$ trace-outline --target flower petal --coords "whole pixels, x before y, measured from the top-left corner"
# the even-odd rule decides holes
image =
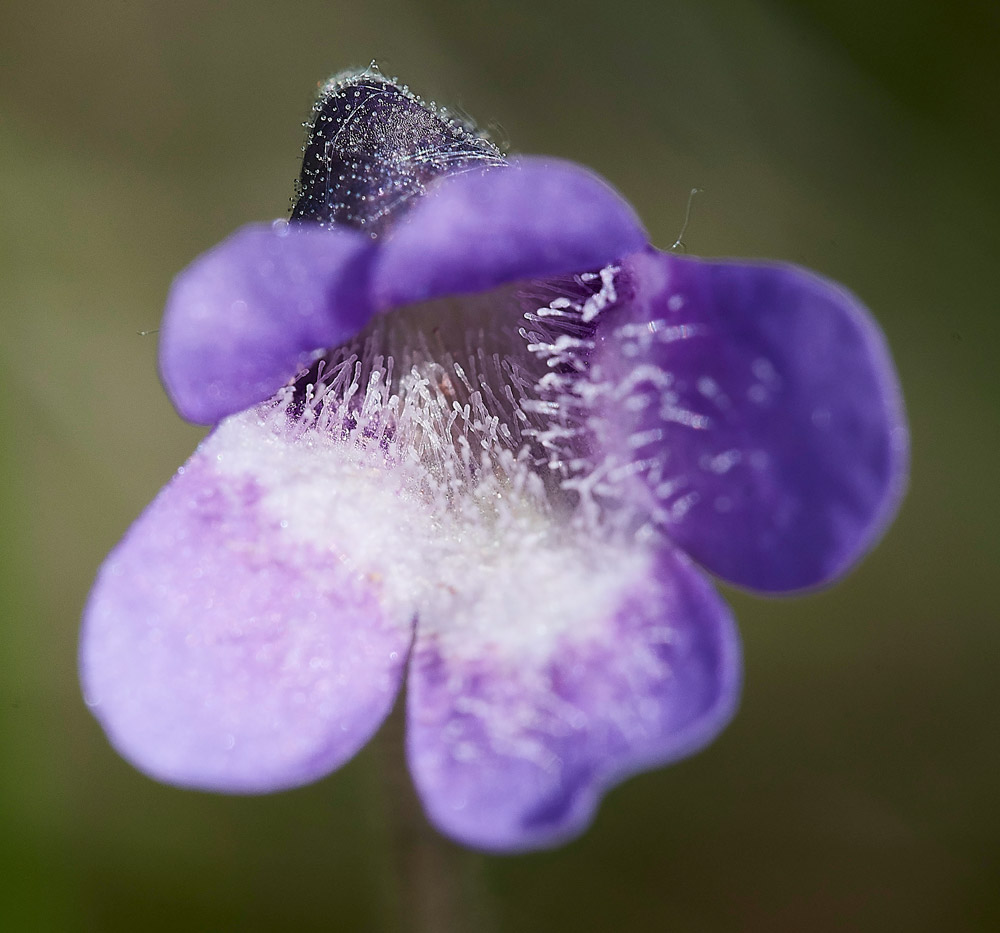
[[[367,272],[372,245],[370,238],[353,230],[279,223],[244,227],[195,261],[176,277],[167,300],[160,336],[160,369],[164,384],[179,414],[191,421],[208,424],[265,400],[308,363],[310,351],[338,344],[361,329],[371,316]]]
[[[342,538],[324,548],[293,533],[273,499],[287,504],[304,495],[274,484],[275,455],[252,413],[224,422],[142,515],[104,564],[87,606],[81,645],[81,672],[86,700],[119,751],[139,768],[160,780],[184,786],[231,792],[265,792],[313,781],[348,760],[371,736],[394,702],[411,636],[410,618],[393,618],[380,603],[377,583],[344,562]],[[259,459],[270,464],[261,470],[246,466]]]
[[[450,175],[435,182],[385,238],[372,278],[376,307],[386,308],[418,302],[450,294],[484,291],[511,281],[575,272],[598,267],[644,247],[648,238],[630,205],[598,176],[572,163],[538,158],[522,158],[508,166]]]
[[[907,432],[898,382],[882,335],[864,307],[840,285],[791,265],[702,261],[649,251],[631,258],[625,266],[635,292],[621,319],[606,332],[599,362],[619,386],[627,385],[628,407],[620,404],[612,420],[621,445],[630,449],[636,461],[656,464],[646,475],[671,538],[707,569],[736,584],[764,591],[787,591],[821,584],[842,573],[872,545],[893,515],[906,484]]]
[[[737,703],[741,671],[738,635],[727,607],[697,570],[672,551],[635,559],[613,572],[618,580],[611,605],[588,596],[586,612],[577,614],[570,629],[553,638],[550,616],[556,606],[537,605],[535,615],[506,620],[523,639],[518,650],[510,651],[510,632],[498,632],[497,644],[462,644],[461,637],[440,637],[421,618],[408,679],[408,754],[416,785],[432,821],[444,832],[466,844],[487,850],[516,851],[554,845],[582,831],[589,824],[602,792],[631,773],[691,754],[714,737],[730,718]],[[579,578],[579,589],[589,589],[604,573],[599,568]],[[517,604],[519,595],[508,590],[508,601]]]

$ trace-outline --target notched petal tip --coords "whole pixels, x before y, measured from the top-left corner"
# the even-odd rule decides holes
[[[682,557],[665,551],[645,571],[642,580],[624,580],[615,611],[595,625],[579,620],[588,637],[567,636],[542,657],[533,649],[507,658],[486,650],[469,659],[450,654],[420,632],[410,665],[408,700],[408,756],[415,783],[431,820],[443,832],[468,846],[504,854],[556,846],[586,830],[604,792],[630,775],[690,755],[711,741],[729,721],[738,703],[742,673],[739,637],[728,609],[705,578]]]
[[[195,423],[210,424],[269,398],[307,362],[312,351],[343,341],[361,329],[372,314],[367,289],[372,246],[370,239],[355,231],[276,222],[246,226],[198,258],[176,277],[168,296],[160,336],[160,372],[165,387],[180,415]]]
[[[410,626],[389,621],[370,582],[349,571],[334,549],[291,540],[267,505],[268,485],[249,471],[227,471],[223,466],[236,451],[219,442],[217,431],[148,508],[105,562],[86,607],[80,650],[81,678],[85,699],[119,753],[148,775],[178,786],[233,793],[264,793],[317,780],[346,761],[370,738],[392,706],[410,641]]]
[[[622,411],[616,424],[625,437],[649,439],[634,454],[660,465],[651,487],[670,537],[710,571],[735,584],[763,592],[788,592],[820,586],[838,577],[874,545],[894,515],[905,489],[908,466],[907,428],[899,384],[884,338],[866,308],[843,287],[807,270],[786,264],[696,260],[650,251],[631,258],[627,269],[636,295],[626,314],[631,332],[644,334],[616,359],[633,373],[641,366],[658,375],[657,404],[644,404],[642,395],[652,388],[640,379],[632,394],[632,412]]]
[[[575,164],[558,160],[524,157],[507,166],[452,174],[438,180],[386,238],[373,274],[373,290],[376,307],[386,308],[428,300],[446,295],[485,291],[509,282],[578,272],[601,267],[645,246],[647,235],[630,205],[599,176]]]

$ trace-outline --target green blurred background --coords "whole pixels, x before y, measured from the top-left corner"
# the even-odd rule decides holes
[[[702,187],[685,240],[691,253],[794,259],[844,281],[868,302],[887,333],[901,373],[913,429],[913,485],[900,517],[880,548],[841,586],[803,599],[768,602],[729,592],[743,626],[747,672],[743,711],[715,745],[692,760],[633,779],[609,795],[588,834],[558,851],[508,859],[473,856],[497,930],[771,931],[1000,929],[998,620],[1000,256],[1000,8],[996,3],[846,0],[723,2],[370,0],[190,2],[5,0],[0,8],[0,200],[2,653],[0,657],[0,925],[6,930],[391,930],[401,918],[377,749],[313,787],[265,798],[226,798],[179,791],[142,778],[113,753],[79,699],[74,659],[80,610],[100,560],[201,436],[175,416],[157,381],[155,329],[171,275],[239,224],[285,214],[316,81],[374,58],[428,98],[465,109],[520,151],[553,153],[595,166],[636,204],[659,246],[674,242],[690,187]]]

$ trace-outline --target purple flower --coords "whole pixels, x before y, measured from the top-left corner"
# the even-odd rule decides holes
[[[700,568],[752,591],[787,592],[823,584],[844,573],[885,529],[905,485],[907,437],[898,384],[881,333],[852,294],[813,273],[788,265],[690,259],[653,249],[631,208],[598,177],[570,163],[532,158],[506,160],[490,142],[374,72],[332,80],[316,105],[291,223],[246,226],[182,271],[170,292],[161,333],[161,372],[167,391],[183,417],[216,427],[107,558],[86,608],[80,663],[86,699],[120,753],[153,777],[182,786],[238,793],[270,792],[316,780],[345,762],[371,737],[396,700],[405,672],[408,763],[430,818],[445,834],[485,850],[520,850],[556,844],[585,828],[603,791],[629,774],[691,754],[718,734],[737,706],[741,675],[739,639],[730,613]]]

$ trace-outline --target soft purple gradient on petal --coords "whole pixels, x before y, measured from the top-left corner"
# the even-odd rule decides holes
[[[372,277],[375,305],[381,309],[423,301],[444,295],[488,290],[506,282],[595,269],[645,246],[648,237],[630,205],[600,177],[572,163],[540,158],[522,158],[509,166],[448,176],[431,185],[418,203],[388,232]]]
[[[838,285],[791,265],[697,261],[654,251],[631,205],[598,176],[569,162],[529,157],[507,162],[492,144],[372,69],[331,79],[314,109],[291,223],[247,226],[193,262],[171,287],[161,329],[159,370],[181,416],[218,427],[130,529],[102,567],[85,611],[79,662],[86,701],[120,753],[151,776],[175,785],[233,793],[264,793],[307,783],[342,765],[370,738],[393,705],[409,657],[407,755],[429,818],[447,835],[476,848],[508,853],[555,845],[586,829],[605,790],[633,773],[690,755],[715,737],[736,710],[741,682],[740,642],[730,611],[694,562],[732,582],[763,591],[792,591],[831,580],[870,547],[898,506],[906,481],[908,438],[898,383],[881,334],[862,305]],[[426,340],[406,311],[348,344],[377,314],[451,295],[475,296],[425,309]],[[313,363],[319,387],[289,383]]]
[[[709,742],[729,720],[737,705],[741,675],[739,639],[729,610],[702,575],[683,558],[664,551],[646,584],[629,593],[597,638],[565,644],[558,652],[538,662],[525,658],[500,658],[487,652],[473,660],[451,657],[419,629],[408,678],[408,755],[415,782],[431,820],[446,834],[478,849],[517,851],[555,845],[587,828],[603,791],[632,773],[686,756]]]
[[[369,739],[391,707],[399,685],[410,636],[409,627],[389,624],[369,583],[344,567],[332,552],[290,542],[280,526],[260,509],[261,488],[249,478],[240,481],[217,472],[212,459],[199,452],[146,510],[104,564],[86,609],[81,646],[81,673],[85,697],[118,750],[140,769],[165,782],[204,789],[242,793],[268,792],[316,780],[346,761]]]
[[[704,261],[649,251],[632,257],[626,265],[635,296],[622,312],[629,323],[649,330],[635,356],[625,357],[607,331],[600,354],[601,364],[620,373],[648,364],[656,380],[641,380],[631,391],[631,414],[623,411],[611,419],[619,432],[647,437],[647,445],[636,448],[636,458],[657,450],[666,457],[664,475],[657,479],[673,518],[666,527],[673,540],[710,571],[733,583],[762,591],[789,591],[821,584],[841,574],[873,544],[895,512],[905,487],[908,461],[907,429],[898,382],[883,336],[862,304],[842,287],[811,272],[791,265]]]
[[[166,305],[160,336],[160,369],[164,384],[179,413],[190,421],[207,424],[266,400],[307,362],[311,351],[339,344],[362,328],[371,315],[368,293],[368,270],[372,239],[351,229],[279,224],[246,226],[194,261],[174,281]]]

